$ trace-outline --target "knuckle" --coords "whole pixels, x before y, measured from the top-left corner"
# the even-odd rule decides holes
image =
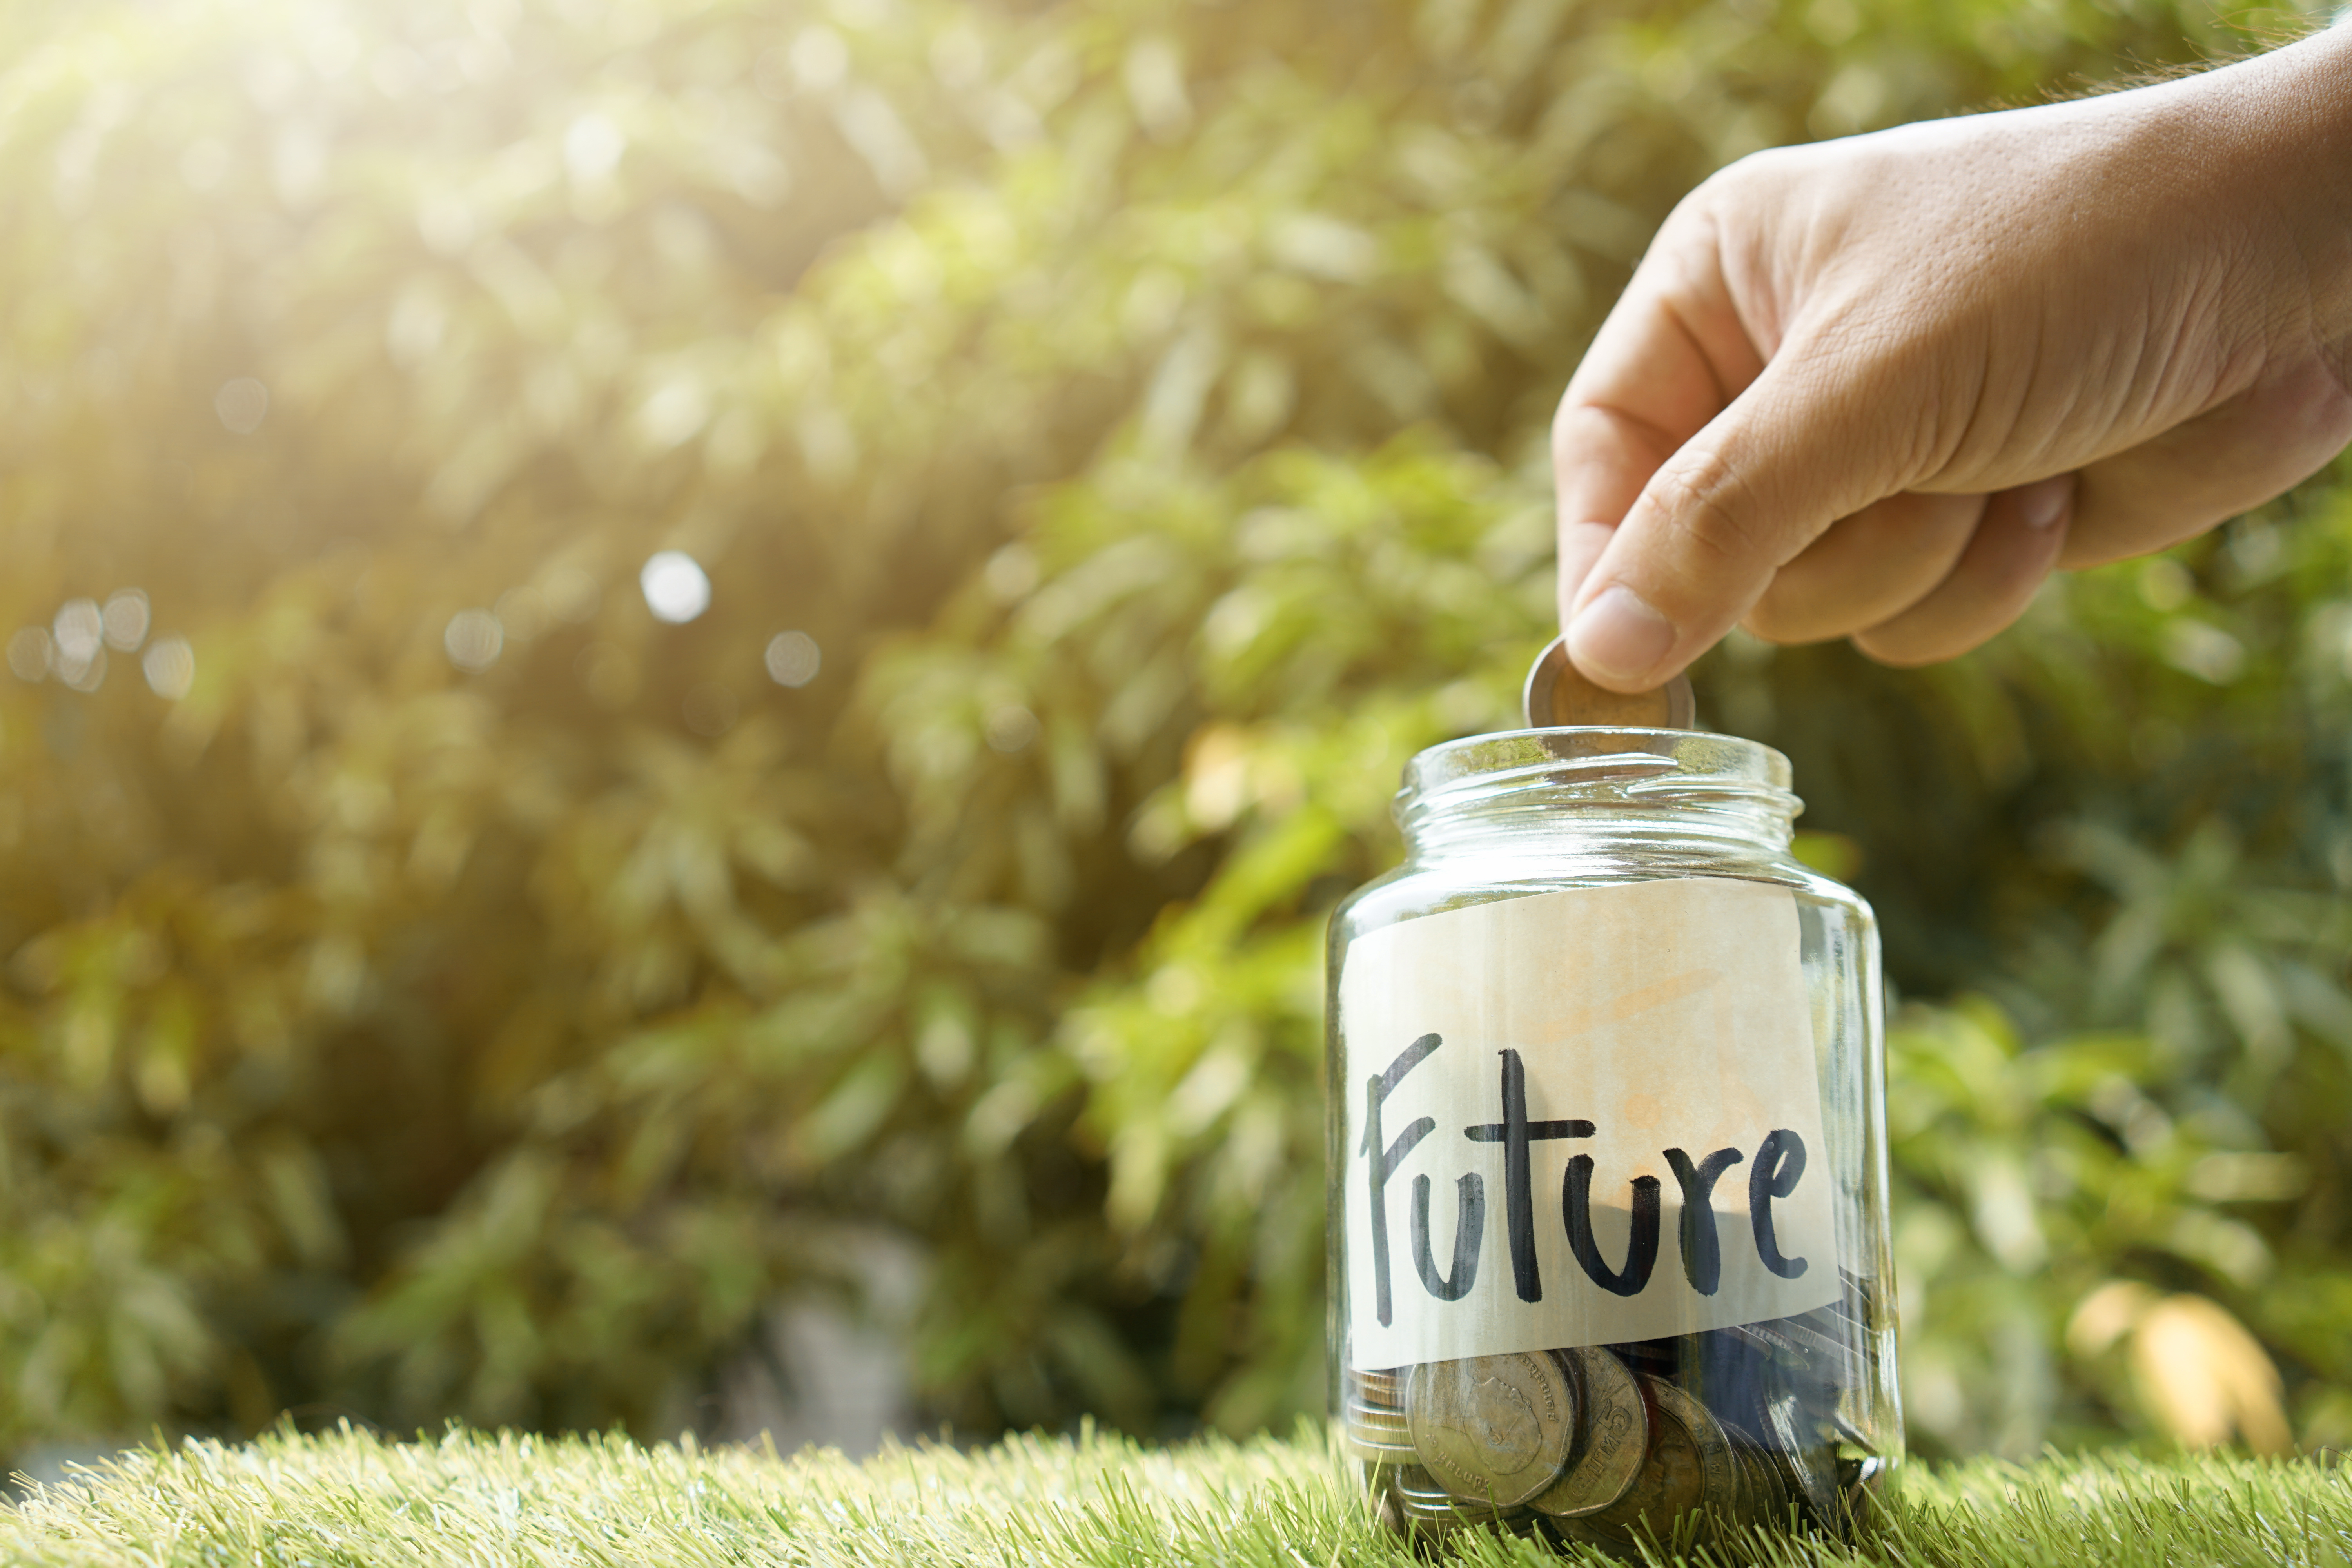
[[[1652,499],[1672,530],[1699,560],[1700,569],[1748,574],[1760,565],[1778,566],[1751,497],[1739,474],[1717,453],[1698,454],[1662,469],[1653,480]]]
[[[1750,152],[1715,172],[1702,182],[1693,194],[1700,205],[1738,201],[1780,191],[1798,174],[1807,157],[1803,147],[1777,147]]]
[[[1554,413],[1549,432],[1550,453],[1556,465],[1572,457],[1595,413],[1589,405],[1564,397]]]

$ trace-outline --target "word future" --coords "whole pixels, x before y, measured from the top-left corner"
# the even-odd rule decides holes
[[[1772,1205],[1793,1194],[1806,1170],[1806,1145],[1796,1131],[1778,1128],[1763,1135],[1752,1153],[1731,1146],[1696,1156],[1679,1146],[1661,1152],[1681,1191],[1679,1249],[1684,1278],[1696,1294],[1712,1297],[1721,1285],[1724,1260],[1713,1198],[1717,1184],[1734,1167],[1747,1162],[1748,1235],[1760,1265],[1780,1279],[1798,1279],[1810,1267],[1805,1258],[1785,1256],[1779,1246]],[[1462,1128],[1466,1142],[1504,1146],[1503,1205],[1514,1289],[1521,1302],[1540,1302],[1545,1289],[1538,1264],[1530,1150],[1539,1141],[1593,1139],[1596,1123],[1580,1119],[1531,1121],[1528,1117],[1526,1068],[1517,1049],[1502,1049],[1499,1056],[1499,1120]],[[1417,1039],[1382,1071],[1365,1079],[1363,1133],[1356,1153],[1361,1155],[1377,1321],[1385,1328],[1394,1321],[1387,1191],[1400,1163],[1437,1130],[1433,1117],[1418,1116],[1389,1141],[1382,1112],[1405,1079],[1443,1046],[1441,1036],[1429,1033]],[[1631,1179],[1629,1238],[1622,1265],[1612,1268],[1601,1254],[1591,1216],[1595,1161],[1580,1152],[1567,1161],[1558,1207],[1570,1253],[1591,1283],[1616,1297],[1639,1297],[1650,1284],[1661,1248],[1661,1182],[1654,1175]],[[1431,1243],[1432,1178],[1423,1173],[1411,1182],[1410,1234],[1414,1269],[1428,1296],[1448,1303],[1467,1296],[1478,1279],[1486,1228],[1486,1179],[1471,1172],[1456,1180],[1456,1223],[1451,1268],[1441,1271]]]

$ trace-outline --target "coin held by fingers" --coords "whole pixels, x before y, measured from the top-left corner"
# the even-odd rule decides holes
[[[1643,692],[1621,693],[1598,686],[1582,675],[1569,658],[1565,636],[1549,644],[1530,668],[1524,689],[1524,710],[1529,728],[1574,727],[1692,729],[1696,726],[1695,697],[1686,677],[1678,674],[1662,686]]]

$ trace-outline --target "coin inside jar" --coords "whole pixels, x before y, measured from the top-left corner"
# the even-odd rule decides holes
[[[1736,1425],[1725,1424],[1744,1485],[1743,1521],[1786,1528],[1789,1521],[1790,1498],[1769,1455],[1756,1439]]]
[[[1704,1509],[1721,1521],[1731,1521],[1739,1506],[1740,1484],[1730,1443],[1721,1426],[1699,1401],[1670,1382],[1644,1375],[1638,1382],[1651,1402],[1652,1436],[1646,1459],[1627,1493],[1612,1507],[1585,1517],[1560,1521],[1558,1528],[1573,1538],[1590,1536],[1612,1546],[1634,1546],[1636,1531],[1643,1527],[1663,1539],[1680,1517]]]
[[[1573,1373],[1579,1394],[1578,1438],[1561,1479],[1532,1500],[1534,1509],[1555,1518],[1571,1518],[1600,1511],[1619,1500],[1632,1485],[1646,1457],[1650,1435],[1647,1405],[1632,1373],[1608,1350],[1594,1347],[1554,1352]]]
[[[1805,1405],[1788,1375],[1776,1367],[1768,1372],[1761,1405],[1766,1442],[1791,1489],[1823,1523],[1836,1521],[1839,1514],[1839,1491],[1833,1455],[1807,1415]]]
[[[1419,1457],[1401,1412],[1366,1409],[1350,1402],[1346,1410],[1345,1434],[1348,1443],[1364,1458],[1392,1462],[1416,1462]]]
[[[1578,671],[1568,657],[1565,636],[1552,641],[1535,660],[1523,689],[1524,710],[1529,728],[1574,727],[1690,729],[1696,724],[1695,700],[1687,678],[1678,675],[1664,686],[1642,693],[1618,693],[1593,683]]]
[[[1401,1516],[1416,1525],[1423,1535],[1441,1534],[1450,1528],[1480,1525],[1507,1525],[1527,1511],[1523,1509],[1498,1509],[1462,1500],[1444,1489],[1426,1469],[1414,1464],[1397,1467],[1390,1473],[1390,1490]]]
[[[1506,1509],[1527,1503],[1558,1479],[1570,1456],[1577,1424],[1575,1394],[1562,1367],[1548,1353],[1536,1351],[1418,1364],[1406,1383],[1405,1410],[1411,1436],[1423,1466],[1454,1498]]]

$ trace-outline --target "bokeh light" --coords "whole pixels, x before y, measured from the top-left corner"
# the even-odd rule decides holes
[[[816,641],[804,631],[788,630],[778,634],[769,641],[764,655],[764,665],[771,678],[779,685],[795,689],[807,685],[820,671],[823,653]]]
[[[145,640],[151,624],[151,607],[147,595],[138,588],[127,588],[110,595],[101,611],[103,637],[107,645],[120,651],[135,651]]]
[[[566,170],[576,183],[585,184],[603,179],[614,172],[626,148],[626,136],[606,115],[593,112],[577,119],[565,132],[562,147]]]
[[[95,601],[84,597],[68,601],[56,613],[51,628],[60,668],[87,664],[96,658],[103,644],[104,623],[101,610]]]
[[[51,669],[59,680],[78,690],[93,691],[102,683],[105,672],[104,623],[102,611],[95,601],[79,597],[60,606],[50,627],[54,642]]]
[[[505,631],[498,616],[488,610],[477,607],[458,611],[446,626],[443,645],[452,663],[460,669],[473,674],[485,670],[497,661],[504,646]]]
[[[239,377],[223,384],[216,392],[214,401],[215,411],[222,425],[234,435],[250,435],[260,426],[267,416],[270,402],[269,392],[260,381],[248,377]]]
[[[149,647],[142,663],[142,671],[150,687],[158,696],[175,701],[186,696],[194,679],[195,663],[192,647],[185,638],[174,635],[159,638]]]
[[[690,556],[679,551],[661,551],[648,559],[640,572],[640,585],[649,609],[659,619],[675,625],[694,621],[709,606],[711,584],[703,568]]]

